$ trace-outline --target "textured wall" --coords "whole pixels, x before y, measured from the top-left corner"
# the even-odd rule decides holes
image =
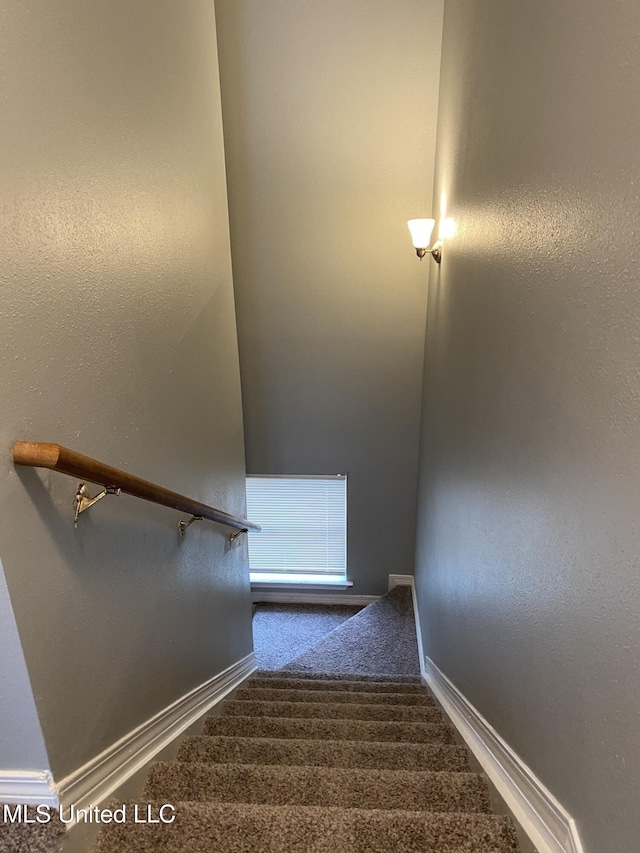
[[[17,629],[2,568],[0,563],[0,632],[0,708],[2,712],[2,725],[0,729],[0,769],[43,770],[49,768],[49,762]]]
[[[218,27],[232,243],[246,432],[247,469],[251,473],[349,473],[349,573],[355,593],[385,593],[389,572],[411,572],[413,561],[417,462],[427,273],[412,251],[405,219],[426,214],[431,199],[439,64],[442,0],[217,0]]]
[[[59,779],[181,695],[251,651],[250,613],[244,544],[229,551],[221,527],[195,524],[183,541],[177,536],[178,513],[125,496],[105,499],[73,529],[71,505],[76,482],[59,474],[13,468],[8,455],[14,439],[55,441],[231,512],[244,512],[242,419],[230,260],[214,13],[212,0],[154,0],[51,3],[45,0],[4,3],[0,15],[2,204],[0,208],[2,387],[0,509],[0,551],[52,768]]]
[[[447,242],[441,269],[432,269],[429,296],[417,580],[427,652],[578,819],[589,852],[625,853],[637,849],[639,835],[640,755],[638,747],[640,673],[640,527],[638,523],[640,452],[640,276],[638,251],[640,95],[640,7],[636,2],[594,3],[455,0],[446,3],[435,190],[436,203],[457,220],[457,236]]]

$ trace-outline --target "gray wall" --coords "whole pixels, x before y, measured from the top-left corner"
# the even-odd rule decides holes
[[[354,593],[386,593],[388,572],[412,572],[415,531],[416,478],[427,275],[412,250],[405,219],[428,214],[431,198],[443,0],[217,0],[218,25],[232,243],[246,432],[247,469],[250,473],[319,474],[349,472],[349,523],[348,562]]]
[[[2,567],[0,563],[0,634],[2,641],[0,645],[0,706],[2,722],[0,729],[0,768],[18,770],[44,770],[49,768],[49,762],[17,629]]]
[[[76,483],[60,474],[13,468],[9,454],[14,439],[55,441],[231,512],[244,513],[242,417],[230,260],[214,13],[212,0],[65,1],[22,0],[4,4],[0,18],[0,62],[1,162],[0,253],[2,257],[0,476],[0,552],[50,761],[56,778],[64,776],[165,706],[251,651],[250,612],[245,544],[229,550],[221,528],[208,523],[192,527],[183,542],[177,535],[178,513],[124,496],[105,499],[72,529],[72,501]],[[3,753],[0,768],[16,759]]]
[[[638,848],[639,818],[640,527],[638,523],[640,452],[640,278],[637,231],[640,178],[640,65],[638,58],[640,7],[636,2],[593,3],[447,0],[445,14],[435,197],[457,221],[457,236],[447,242],[441,269],[432,268],[429,295],[417,569],[417,582],[427,652],[578,820],[589,852],[627,853]]]

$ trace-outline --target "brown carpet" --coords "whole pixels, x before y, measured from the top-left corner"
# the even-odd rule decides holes
[[[54,810],[50,811],[51,819],[49,823],[39,823],[11,822],[11,815],[15,810],[15,806],[11,806],[7,822],[4,821],[4,809],[0,803],[0,853],[55,853],[59,850],[65,827],[58,818]],[[37,821],[35,808],[29,807],[28,814],[29,820]]]
[[[485,778],[470,771],[465,751],[454,744],[453,735],[418,678],[405,678],[400,682],[384,679],[285,678],[259,673],[235,697],[222,703],[220,716],[207,718],[203,736],[185,738],[176,761],[152,766],[142,803],[176,805],[176,822],[168,825],[128,823],[104,828],[94,848],[94,853],[198,853],[208,851],[219,853],[363,853],[513,853],[518,850],[515,832],[509,819],[492,815]],[[317,715],[324,699],[325,717]]]
[[[91,853],[383,853],[518,853],[516,834],[510,818],[492,815],[486,779],[471,771],[465,750],[456,745],[453,733],[413,669],[417,655],[411,645],[408,624],[413,622],[404,593],[394,592],[372,605],[373,614],[359,613],[304,655],[303,670],[258,671],[234,696],[221,703],[218,715],[206,718],[202,735],[183,739],[176,761],[152,765],[142,799],[135,803],[112,803],[126,810],[127,822],[102,826]],[[56,826],[29,828],[0,826],[0,853],[53,853],[57,849]],[[137,823],[134,813],[157,815],[162,803],[175,807],[174,823]],[[330,670],[315,672],[306,668],[312,659],[328,662]],[[348,674],[350,655],[355,655],[365,672]],[[348,652],[338,652],[340,637]],[[374,673],[375,659],[384,671]]]
[[[226,803],[184,803],[176,821],[163,827],[127,824],[114,827],[100,839],[94,853],[169,853],[304,853],[404,853],[506,853],[517,849],[513,829],[505,819],[485,814],[441,814],[425,812],[348,809],[314,806],[272,806]]]
[[[257,603],[252,621],[254,649],[259,669],[277,669],[296,658],[311,648],[325,636],[362,609],[362,606]]]
[[[420,675],[420,670],[411,589],[407,586],[397,586],[390,592],[336,628],[313,647],[282,667],[281,671],[304,671],[343,674],[365,674]]]
[[[471,772],[465,750],[455,744],[454,735],[415,672],[417,653],[408,625],[414,623],[403,592],[394,592],[347,621],[301,657],[303,669],[258,672],[235,696],[221,703],[219,715],[206,718],[202,736],[184,738],[175,762],[155,764],[150,771],[142,803],[176,805],[176,822],[169,824],[126,824],[104,827],[92,853],[331,853],[514,853],[519,849],[511,820],[491,814],[487,784],[483,776]],[[329,664],[328,671],[311,671],[307,667],[313,659]],[[365,671],[353,674],[352,654]],[[376,659],[384,674],[374,672]],[[393,645],[392,653],[385,653],[385,645]],[[340,641],[348,651],[337,650]]]
[[[144,794],[143,803],[173,803],[177,809],[177,821],[167,825],[139,825],[132,823],[104,828],[93,853],[188,853],[211,851],[218,853],[343,853],[414,853],[515,853],[518,844],[510,819],[491,814],[486,780],[470,770],[465,751],[453,743],[453,735],[419,679],[392,680],[311,678],[289,679],[259,673],[233,698],[222,703],[221,716],[207,718],[203,736],[185,738],[175,762],[153,765]],[[318,697],[329,697],[324,720],[317,715]],[[418,712],[419,720],[402,720],[407,711]]]

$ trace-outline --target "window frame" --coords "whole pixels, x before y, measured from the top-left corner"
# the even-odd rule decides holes
[[[252,589],[263,589],[271,587],[303,588],[307,589],[320,588],[347,589],[353,585],[348,579],[348,474],[252,474],[246,476],[247,503],[249,504],[248,485],[250,480],[307,480],[340,481],[344,482],[344,568],[342,573],[327,570],[291,571],[281,571],[251,570],[250,556],[251,544],[249,546],[249,557],[250,579]],[[255,521],[261,523],[264,530],[265,524],[257,515]],[[256,515],[255,508],[250,512],[248,508],[248,515]]]

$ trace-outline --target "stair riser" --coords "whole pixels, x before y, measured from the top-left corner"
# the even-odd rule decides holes
[[[245,701],[224,701],[221,706],[221,716],[231,716],[282,717],[316,719],[342,719],[388,721],[429,722],[436,723],[444,721],[441,713],[436,707],[406,707],[402,705],[370,705],[337,703],[339,704],[269,702],[243,700]]]
[[[340,720],[304,720],[281,718],[220,717],[206,719],[203,734],[252,737],[287,738],[302,738],[367,741],[423,743],[442,743],[455,744],[453,732],[445,726],[432,724],[383,722]]]
[[[387,682],[381,683],[361,681],[324,681],[302,680],[281,677],[272,679],[262,678],[251,678],[246,684],[246,688],[251,689],[255,688],[314,690],[326,691],[330,690],[381,693],[387,693],[391,692],[402,694],[408,693],[423,696],[428,695],[425,687],[418,684],[408,683],[393,683]]]
[[[391,770],[469,772],[470,768],[465,750],[461,747],[436,744],[407,744],[364,742],[226,737],[191,737],[184,740],[178,754],[178,760],[195,762],[313,766]]]
[[[348,691],[296,690],[261,688],[248,689],[244,688],[234,693],[234,701],[274,701],[297,702],[325,702],[329,703],[397,705],[428,707],[436,707],[433,699],[425,694],[404,693],[400,695],[396,693],[380,693]]]
[[[332,806],[344,808],[393,809],[478,813],[489,813],[490,807],[486,785],[476,773],[413,773],[401,771],[344,770],[333,768],[315,768],[190,764],[174,763],[153,766],[144,797],[171,803],[188,801],[205,802],[228,802],[273,805]]]
[[[256,670],[253,675],[254,678],[276,679],[284,677],[315,681],[344,681],[351,682],[358,681],[375,683],[408,684],[422,685],[422,678],[418,675],[388,675],[354,674],[326,673],[314,671],[310,672],[302,670],[289,671],[279,670]]]

